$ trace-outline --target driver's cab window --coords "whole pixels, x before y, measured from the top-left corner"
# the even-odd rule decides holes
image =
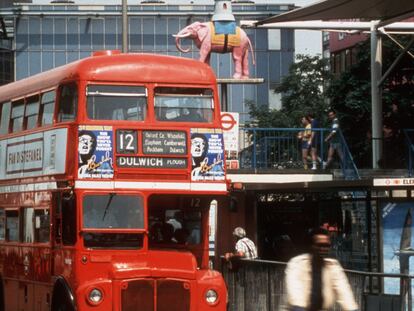
[[[77,85],[73,83],[65,85],[60,87],[59,96],[59,103],[58,122],[64,122],[71,121],[75,120],[77,112],[78,100],[78,92]]]
[[[159,244],[159,245],[182,246],[186,246],[199,244],[201,241],[201,211],[192,211],[177,209],[161,209],[155,210],[155,209],[150,212],[150,244],[154,245]]]
[[[150,247],[156,247],[176,248],[187,247],[202,243],[202,209],[197,207],[191,206],[192,199],[178,196],[154,196],[150,199],[149,216],[149,239]]]

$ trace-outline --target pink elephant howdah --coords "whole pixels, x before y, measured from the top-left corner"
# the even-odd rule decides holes
[[[175,35],[177,48],[182,52],[186,53],[190,51],[190,47],[186,49],[181,46],[180,41],[183,38],[188,38],[193,39],[195,44],[199,49],[199,60],[208,64],[210,63],[210,58],[211,52],[222,53],[230,53],[231,51],[234,65],[234,71],[233,78],[238,79],[245,79],[249,78],[249,49],[253,53],[252,45],[247,35],[244,30],[237,26],[236,35],[214,35],[214,24],[211,22],[203,22],[205,23],[195,22],[182,29],[179,33]],[[255,63],[253,56],[253,64]]]

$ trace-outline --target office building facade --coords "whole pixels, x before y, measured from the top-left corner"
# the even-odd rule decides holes
[[[122,7],[118,4],[86,5],[77,0],[73,3],[49,3],[45,4],[25,3],[10,5],[0,9],[0,18],[10,27],[9,54],[14,68],[3,67],[14,79],[18,80],[91,55],[92,51],[122,49]],[[192,52],[185,54],[178,52],[173,35],[187,25],[195,21],[209,21],[214,11],[214,2],[202,5],[190,2],[186,4],[161,3],[129,4],[128,9],[129,42],[128,51],[135,53],[156,53],[194,58],[198,58],[198,50],[190,40],[182,41],[183,45],[192,45]],[[260,105],[280,106],[280,98],[275,97],[272,90],[280,81],[282,76],[286,75],[294,57],[294,34],[292,30],[269,31],[265,29],[247,29],[246,31],[253,44],[256,65],[250,61],[251,78],[264,78],[264,83],[256,85],[242,84],[228,86],[228,110],[241,113],[241,124],[249,119],[246,102],[251,101]],[[233,5],[233,13],[238,21],[242,19],[253,19],[257,20],[292,9],[289,5],[249,3],[235,3]],[[230,78],[234,72],[231,54],[212,54],[211,65],[219,78]]]

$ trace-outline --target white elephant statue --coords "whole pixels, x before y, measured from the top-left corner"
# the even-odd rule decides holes
[[[179,33],[175,35],[177,48],[182,52],[186,53],[190,51],[190,48],[186,48],[181,47],[180,40],[183,38],[188,38],[193,39],[195,44],[199,49],[199,60],[208,64],[209,64],[211,52],[222,53],[226,53],[231,52],[232,54],[234,65],[234,71],[233,78],[238,79],[245,79],[249,78],[249,63],[248,59],[249,51],[249,47],[253,56],[253,48],[250,41],[244,30],[237,26],[236,35],[227,35],[235,37],[229,37],[225,39],[224,35],[214,35],[214,27],[212,22],[195,22],[182,29]],[[217,39],[221,36],[221,40]],[[254,63],[254,55],[253,57],[253,65]]]

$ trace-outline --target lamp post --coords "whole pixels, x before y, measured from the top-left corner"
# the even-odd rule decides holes
[[[123,53],[127,53],[128,51],[128,24],[127,5],[127,0],[122,0],[122,51]]]

